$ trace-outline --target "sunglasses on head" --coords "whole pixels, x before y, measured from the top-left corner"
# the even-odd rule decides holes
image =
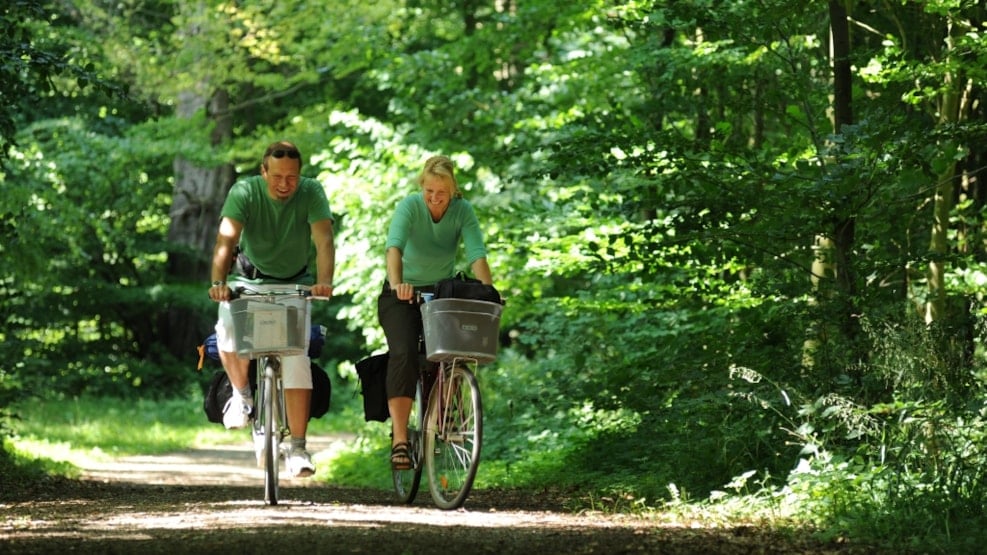
[[[291,159],[298,159],[300,156],[299,151],[294,149],[278,149],[272,151],[270,155],[275,158],[282,158],[286,156]]]

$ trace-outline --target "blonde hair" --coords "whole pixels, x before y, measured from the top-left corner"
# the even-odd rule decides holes
[[[440,176],[449,178],[453,186],[452,198],[462,198],[462,193],[459,188],[455,175],[455,170],[453,162],[449,157],[442,155],[436,155],[427,159],[419,177],[418,182],[420,186],[424,186],[424,181],[427,176]]]

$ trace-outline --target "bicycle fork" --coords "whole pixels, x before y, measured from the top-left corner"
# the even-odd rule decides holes
[[[470,416],[463,413],[462,401],[456,396],[463,394],[454,379],[454,371],[458,364],[458,359],[452,362],[442,363],[439,369],[437,381],[437,391],[441,397],[441,401],[438,405],[437,424],[437,435],[445,442],[462,442],[465,438],[462,433],[464,420]]]
[[[257,380],[257,400],[255,404],[255,447],[262,445],[277,447],[276,460],[284,455],[282,441],[287,434],[287,414],[283,394],[283,384],[280,369],[280,360],[275,357],[266,357],[259,361],[261,368]],[[272,430],[272,435],[277,441],[272,441],[264,437],[264,429],[262,425],[268,411],[272,411],[274,416]],[[267,391],[271,392],[271,402],[269,407],[264,401],[267,397]]]

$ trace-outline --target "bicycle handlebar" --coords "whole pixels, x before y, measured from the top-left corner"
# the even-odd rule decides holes
[[[411,299],[401,302],[406,302],[410,304],[422,304],[425,302],[424,297],[426,295],[432,295],[434,299],[434,292],[414,287]],[[502,296],[498,304],[506,305],[506,300]],[[390,288],[389,292],[391,296],[396,296],[396,291]]]
[[[426,295],[434,295],[433,291],[427,291],[413,286],[412,293],[412,298],[401,302],[407,302],[410,304],[421,304],[425,302],[423,296]],[[397,293],[395,289],[392,288],[388,290],[390,295],[396,297]]]
[[[280,290],[274,289],[266,290],[256,289],[243,285],[239,285],[230,288],[230,301],[244,296],[270,296],[268,295],[282,296],[297,295],[312,300],[330,300],[330,297],[312,295],[310,291],[310,286],[295,284],[292,290],[286,289]]]

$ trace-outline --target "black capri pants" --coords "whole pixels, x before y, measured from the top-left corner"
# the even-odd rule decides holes
[[[398,397],[415,397],[417,381],[421,364],[419,342],[422,331],[422,318],[419,304],[399,300],[391,289],[389,283],[385,283],[378,300],[378,320],[384,331],[389,351],[386,384],[387,399]],[[416,287],[416,291],[432,292],[434,287]]]

